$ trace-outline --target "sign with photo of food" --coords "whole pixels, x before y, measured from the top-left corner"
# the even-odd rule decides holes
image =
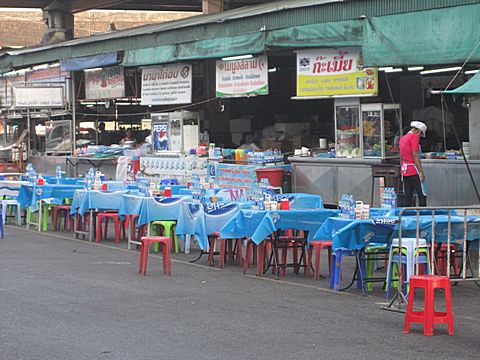
[[[360,47],[316,49],[297,52],[297,97],[319,97],[324,96],[328,97],[340,95],[365,96],[372,96],[377,94],[378,90],[378,77],[376,68],[364,68],[363,63],[363,59]]]

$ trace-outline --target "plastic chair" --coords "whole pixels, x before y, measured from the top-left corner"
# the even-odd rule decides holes
[[[2,218],[3,226],[4,224],[5,226],[8,209],[13,210],[11,209],[16,208],[16,216],[17,224],[21,226],[21,206],[16,199],[9,199],[7,200],[1,200],[1,204]]]
[[[414,274],[414,268],[415,264],[414,259],[414,254],[416,246],[417,240],[416,238],[402,238],[402,248],[406,250],[407,261],[406,266],[407,268],[405,280],[408,283],[410,276]],[[399,239],[395,237],[392,241],[390,250],[389,259],[392,257],[394,249],[399,247]],[[420,249],[428,249],[427,243],[425,239],[420,238],[418,241],[418,245]],[[391,261],[389,261],[389,265],[387,271],[387,282],[390,276]],[[428,250],[426,255],[428,258]]]
[[[340,291],[340,286],[342,270],[342,264],[344,256],[357,256],[357,252],[355,251],[344,249],[335,249],[332,254],[332,259],[330,280],[329,287],[337,291]],[[365,274],[363,272],[363,266],[360,266],[360,271],[362,272],[361,276],[357,278],[357,288],[363,289],[362,278],[365,278]]]
[[[118,243],[120,242],[120,233],[123,229],[123,234],[125,238],[125,225],[127,225],[127,221],[123,222],[121,221],[118,213],[98,213],[97,218],[96,242],[100,242],[102,235],[102,221],[105,220],[104,233],[103,239],[107,239],[108,223],[108,219],[113,219],[115,228],[115,242]]]
[[[447,259],[448,251],[450,251],[450,263],[449,267],[452,268],[453,266],[453,274],[458,277],[460,273],[456,255],[456,244],[450,242],[450,249],[447,248],[448,243],[442,243],[440,244],[435,244],[435,260],[437,271],[439,275],[447,275]]]
[[[55,205],[53,209],[53,230],[57,231],[59,227],[59,213],[63,213],[63,214],[65,221],[64,229],[66,230],[68,225],[68,228],[73,230],[73,221],[71,217],[70,216],[71,206],[69,205]]]
[[[51,209],[52,215],[52,224],[53,222],[53,214],[55,205],[41,202],[42,209],[42,213],[43,219],[38,221],[41,221],[42,223],[41,229],[43,232],[47,232],[48,230],[48,225],[49,213]]]
[[[329,275],[331,275],[332,253],[332,240],[315,240],[310,242],[310,246],[308,252],[307,276],[309,275],[312,264],[313,250],[315,250],[315,259],[314,274],[315,280],[320,280],[320,263],[321,251],[326,247],[328,251],[329,267]]]
[[[163,227],[164,230],[162,235],[171,238],[172,243],[172,247],[174,247],[175,253],[178,253],[178,240],[175,234],[176,221],[163,221],[157,220],[159,221],[154,221],[149,224],[148,234],[150,235],[153,226],[159,226]],[[159,250],[159,245],[154,243],[154,252],[158,252]]]
[[[422,323],[424,328],[424,336],[433,336],[434,332],[434,325],[439,323],[448,325],[448,335],[454,335],[454,318],[452,308],[450,286],[450,279],[444,276],[430,275],[423,275],[419,276],[413,275],[410,279],[410,285],[411,289],[407,308],[405,316],[404,333],[410,333],[410,323]],[[446,307],[446,312],[441,312],[435,311],[435,289],[444,289],[445,293]],[[424,307],[423,311],[413,311],[415,292],[415,288],[424,288]]]
[[[139,273],[146,276],[147,269],[149,250],[151,244],[161,244],[162,246],[163,270],[167,275],[171,275],[172,265],[171,265],[170,242],[170,237],[148,236],[141,238],[140,260],[139,265]]]
[[[409,282],[412,275],[408,278],[408,269],[411,262],[416,263],[418,258],[418,264],[424,266],[426,274],[430,274],[429,259],[429,255],[428,248],[419,248],[415,253],[413,258],[407,255],[406,249],[402,249],[402,256],[401,261],[405,268],[403,269],[404,273],[404,287],[403,292],[408,294],[409,290]],[[386,282],[387,284],[387,291],[386,296],[388,299],[390,292],[394,275],[394,271],[398,266],[398,248],[394,250],[394,251],[390,258],[389,263],[389,269]]]
[[[373,282],[369,282],[368,279],[373,279],[374,275],[375,266],[375,262],[380,259],[385,261],[385,269],[389,268],[388,267],[388,249],[387,244],[381,244],[377,245],[368,245],[365,249],[365,278],[367,281],[366,287],[369,292],[373,291],[374,287]]]

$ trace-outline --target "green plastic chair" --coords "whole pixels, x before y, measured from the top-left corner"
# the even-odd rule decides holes
[[[371,245],[365,248],[365,253],[366,267],[365,269],[366,273],[366,279],[373,278],[374,274],[375,261],[377,256],[382,253],[388,254],[387,249],[387,244],[383,245]],[[367,282],[367,291],[371,292],[374,288],[374,284],[371,282]]]
[[[174,248],[176,254],[177,252],[178,254],[178,240],[175,234],[176,221],[154,221],[149,224],[148,233],[149,234],[151,234],[152,229],[155,225],[158,229],[157,233],[160,234],[159,230],[162,226],[164,230],[163,234],[171,239],[172,239],[172,248]],[[159,245],[158,243],[154,243],[154,252],[158,252],[159,250]]]

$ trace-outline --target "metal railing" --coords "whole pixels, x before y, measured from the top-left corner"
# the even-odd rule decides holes
[[[402,259],[403,249],[402,238],[404,231],[402,221],[407,212],[415,212],[416,221],[415,234],[416,241],[413,252],[415,261],[414,270],[414,274],[418,276],[419,268],[419,261],[420,257],[418,252],[421,238],[420,227],[420,215],[422,211],[428,214],[423,216],[431,216],[431,240],[429,265],[432,274],[435,274],[436,258],[435,250],[436,238],[436,226],[435,217],[440,214],[447,216],[446,253],[446,276],[450,277],[451,281],[457,282],[462,281],[480,281],[480,243],[478,251],[478,266],[477,273],[474,274],[468,251],[469,247],[468,242],[472,240],[480,240],[480,230],[476,239],[468,239],[468,225],[480,226],[480,205],[476,206],[453,206],[431,207],[413,207],[401,209],[399,213],[398,236],[398,284],[395,296],[391,301],[384,309],[403,312],[402,306],[406,304],[407,300],[403,291],[405,281],[402,269]],[[462,270],[460,276],[451,277],[451,258],[452,254],[451,247],[452,243],[456,245],[460,243],[462,252]],[[463,217],[463,239],[458,239],[454,237],[452,242],[452,215],[456,226],[462,223],[461,220]],[[467,265],[469,265],[471,274],[467,277]],[[473,216],[467,213],[476,211],[479,213]],[[444,238],[439,243],[439,248],[441,243],[445,243]]]

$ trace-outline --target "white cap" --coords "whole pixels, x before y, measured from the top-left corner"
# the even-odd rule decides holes
[[[411,127],[420,130],[422,133],[422,137],[426,137],[425,136],[427,130],[427,126],[422,122],[418,121],[412,121],[410,124]]]

